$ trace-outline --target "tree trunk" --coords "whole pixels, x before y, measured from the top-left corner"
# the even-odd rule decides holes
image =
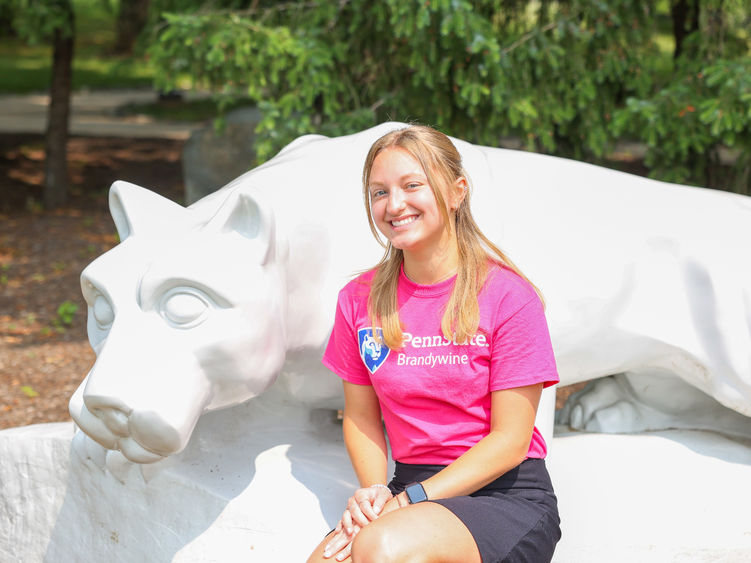
[[[13,28],[13,12],[8,4],[4,4],[0,0],[0,37],[16,37],[15,31]]]
[[[675,45],[673,58],[678,59],[684,51],[684,41],[687,36],[699,29],[700,4],[700,0],[673,0],[671,7],[671,12]]]
[[[130,1],[121,1],[117,19],[117,35],[114,50],[116,54],[132,54],[137,39],[147,22],[149,9],[150,0],[132,0]]]
[[[66,0],[64,7],[68,21],[62,23],[54,30],[53,45],[53,63],[46,137],[46,156],[44,194],[44,204],[46,208],[51,209],[64,204],[67,200],[68,185],[67,154],[71,89],[72,66],[74,43],[74,14],[70,1]]]

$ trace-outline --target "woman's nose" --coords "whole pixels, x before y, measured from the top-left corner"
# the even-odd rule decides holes
[[[404,194],[398,189],[394,189],[389,192],[387,204],[387,212],[392,215],[395,215],[402,210],[405,206],[405,201]]]

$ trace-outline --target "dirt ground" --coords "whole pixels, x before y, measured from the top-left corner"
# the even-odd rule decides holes
[[[182,200],[183,184],[180,156],[183,142],[159,139],[133,139],[74,137],[69,142],[69,152],[71,197],[68,206],[52,212],[44,211],[40,205],[44,172],[43,140],[40,135],[0,135],[0,428],[38,423],[70,420],[67,409],[68,400],[93,363],[95,357],[86,337],[86,306],[80,292],[79,277],[85,265],[117,243],[116,232],[107,208],[107,191],[112,182],[121,179],[147,187],[178,202]]]

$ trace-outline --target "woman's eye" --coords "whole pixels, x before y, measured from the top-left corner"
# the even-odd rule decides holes
[[[210,307],[208,299],[193,291],[188,291],[183,289],[170,291],[163,297],[160,308],[161,315],[172,325],[181,328],[189,328],[197,325],[203,320]]]
[[[385,190],[375,190],[371,195],[372,199],[378,199],[386,195],[386,194]]]
[[[407,184],[407,188],[410,189],[415,189],[419,187],[420,185],[421,184],[414,182],[410,182],[412,183]]]

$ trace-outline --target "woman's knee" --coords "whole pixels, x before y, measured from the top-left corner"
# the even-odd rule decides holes
[[[353,563],[387,563],[400,560],[396,548],[400,543],[394,536],[389,526],[378,526],[374,522],[361,530],[354,539],[352,545],[351,555]]]

